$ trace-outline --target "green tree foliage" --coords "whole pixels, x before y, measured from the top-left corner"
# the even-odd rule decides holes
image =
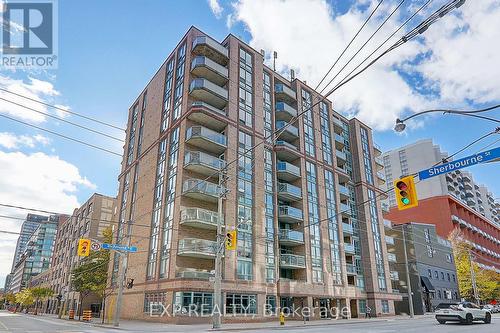
[[[30,289],[25,289],[15,294],[15,299],[16,303],[19,303],[22,307],[26,307],[32,305],[34,302],[34,298]]]
[[[476,277],[476,284],[479,298],[483,303],[500,297],[500,274],[494,271],[484,269],[480,268],[478,264],[470,260],[474,255],[471,246],[465,242],[458,231],[453,231],[449,238],[453,246],[454,256],[460,294],[464,298],[468,300],[474,301],[474,295],[471,277],[471,264]]]
[[[38,305],[40,300],[43,300],[49,297],[53,296],[54,292],[52,289],[44,287],[36,287],[30,289],[32,295],[35,301],[35,310],[34,314],[37,315],[38,311]]]

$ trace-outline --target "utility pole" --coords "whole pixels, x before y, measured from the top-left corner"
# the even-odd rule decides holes
[[[414,311],[412,293],[410,277],[408,264],[407,251],[406,243],[405,230],[405,225],[402,225],[403,246],[404,250],[405,267],[406,273],[407,286],[408,294],[409,310],[411,319],[412,318],[414,318]]]
[[[470,265],[471,279],[472,286],[473,290],[473,294],[474,298],[476,304],[479,305],[479,298],[478,293],[476,280],[476,276],[473,265],[472,258],[470,250],[468,250],[468,256]]]
[[[212,317],[213,324],[213,328],[217,329],[221,327],[221,313],[222,309],[221,300],[222,268],[222,254],[224,247],[224,236],[222,232],[223,206],[223,200],[225,196],[225,188],[222,186],[225,182],[225,172],[222,167],[219,171],[219,179],[218,184],[220,193],[218,199],[218,220],[217,225],[216,248],[215,268],[214,291],[214,305]]]
[[[128,253],[124,251],[119,252],[117,251],[121,258],[122,264],[122,268],[119,273],[118,286],[118,291],[113,320],[113,326],[117,327],[119,326],[119,322],[121,311],[121,306],[123,294],[124,284],[128,262]],[[130,247],[131,239],[131,230],[132,222],[128,220],[127,233],[127,247]]]

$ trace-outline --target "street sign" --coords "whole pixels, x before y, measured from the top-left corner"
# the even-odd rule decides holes
[[[101,247],[106,250],[113,250],[129,252],[137,252],[137,247],[135,246],[129,246],[118,244],[113,244],[103,243]]]
[[[97,242],[92,242],[91,245],[91,250],[95,251],[99,251],[101,248],[101,244]]]
[[[486,162],[495,160],[500,158],[500,147],[499,147],[473,155],[455,161],[449,162],[444,164],[420,171],[418,174],[420,180],[426,179],[443,174],[456,170],[478,164]]]

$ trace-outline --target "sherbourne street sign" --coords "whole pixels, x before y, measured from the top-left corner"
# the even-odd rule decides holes
[[[486,151],[481,152],[464,158],[427,169],[423,170],[418,173],[419,179],[421,180],[433,177],[438,175],[443,174],[459,169],[486,162],[492,161],[500,158],[500,147],[498,147],[493,149]]]

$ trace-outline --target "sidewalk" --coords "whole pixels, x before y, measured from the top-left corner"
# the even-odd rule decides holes
[[[54,315],[45,314],[40,317],[48,318],[57,321],[71,322],[77,324],[110,329],[114,329],[118,331],[139,332],[204,332],[227,331],[257,330],[274,329],[282,329],[302,327],[328,326],[358,324],[368,324],[372,322],[379,322],[401,320],[408,320],[409,316],[391,316],[378,318],[364,319],[336,319],[315,320],[304,323],[303,321],[287,321],[284,326],[280,326],[278,320],[270,322],[235,323],[223,324],[221,329],[212,329],[211,324],[180,325],[134,320],[120,320],[120,326],[116,328],[109,324],[101,324],[101,320],[94,317],[92,322],[80,322],[77,320],[71,321],[65,318],[59,319]],[[417,318],[427,317],[428,315],[417,316]]]

